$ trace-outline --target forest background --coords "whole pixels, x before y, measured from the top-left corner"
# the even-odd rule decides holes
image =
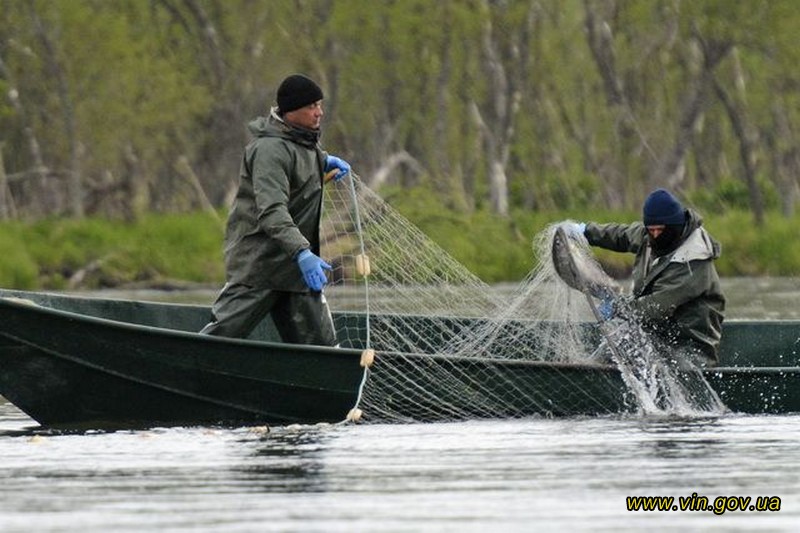
[[[642,200],[654,187],[666,187],[703,214],[707,228],[722,242],[721,275],[800,275],[799,215],[800,53],[795,33],[800,24],[800,2],[787,0],[0,0],[0,287],[57,289],[183,282],[216,284],[222,281],[222,225],[234,193],[247,121],[268,112],[277,86],[286,75],[300,71],[319,81],[325,92],[324,148],[350,162],[363,181],[488,283],[521,279],[533,266],[531,239],[549,223],[565,219],[627,222],[639,218]],[[630,258],[599,254],[609,270],[623,277]]]

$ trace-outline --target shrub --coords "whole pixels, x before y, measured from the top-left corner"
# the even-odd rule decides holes
[[[24,289],[36,289],[38,282],[38,268],[36,262],[27,249],[24,237],[20,232],[19,224],[5,224],[0,227],[0,248],[3,252],[0,256],[0,286],[5,288]]]

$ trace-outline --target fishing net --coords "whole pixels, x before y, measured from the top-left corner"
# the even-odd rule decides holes
[[[566,284],[557,273],[551,256],[557,224],[550,226],[534,237],[531,259],[532,270],[519,285],[501,291],[484,283],[356,178],[349,178],[327,185],[321,233],[322,256],[333,265],[333,280],[324,291],[336,319],[340,346],[365,350],[370,356],[358,408],[364,420],[383,422],[433,421],[561,415],[717,410],[719,406],[709,398],[701,373],[692,378],[670,371],[634,323],[598,327],[592,313],[592,299]],[[582,269],[611,287],[613,283],[597,264],[585,242],[575,241],[572,252]],[[632,354],[620,354],[611,347],[623,344]],[[660,381],[675,384],[666,390]]]

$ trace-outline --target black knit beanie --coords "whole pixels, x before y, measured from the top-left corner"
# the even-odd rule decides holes
[[[279,112],[282,114],[298,109],[315,102],[323,99],[323,93],[320,87],[311,79],[301,74],[295,74],[287,77],[280,85],[277,91],[277,101]]]

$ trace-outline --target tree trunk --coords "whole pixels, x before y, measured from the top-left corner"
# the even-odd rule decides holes
[[[225,223],[221,219],[208,198],[199,179],[193,170],[186,155],[180,155],[175,163],[175,169],[181,177],[183,177],[193,190],[197,199],[204,211],[210,214],[218,223],[220,228],[224,230]]]
[[[507,164],[501,160],[493,159],[490,163],[489,175],[490,193],[490,201],[494,212],[503,216],[508,216],[508,181],[505,169]]]
[[[740,109],[717,80],[714,80],[714,88],[717,95],[726,110],[735,134],[739,142],[739,150],[744,172],[744,178],[748,188],[751,208],[753,212],[755,225],[759,227],[763,226],[764,220],[764,202],[756,178],[755,159],[752,144],[746,123],[744,110]]]
[[[487,16],[484,21],[482,36],[482,47],[484,59],[484,67],[489,89],[483,110],[474,100],[470,106],[472,117],[483,139],[487,162],[488,182],[490,190],[490,200],[492,211],[502,216],[508,216],[509,196],[508,180],[506,171],[515,130],[514,125],[522,97],[519,75],[524,66],[520,67],[521,59],[521,50],[528,50],[533,17],[527,18],[517,39],[512,39],[512,44],[502,51],[500,40],[495,35],[491,17]],[[485,13],[491,13],[489,6],[485,3]],[[535,6],[531,3],[528,10],[532,10]]]
[[[453,160],[448,156],[448,110],[451,105],[451,96],[448,84],[452,69],[452,59],[451,55],[452,43],[447,27],[445,27],[440,46],[439,54],[442,64],[437,77],[437,106],[440,112],[435,114],[434,123],[434,138],[433,157],[437,176],[434,180],[435,186],[446,200],[451,208],[460,211],[467,211],[474,205],[467,200],[462,177],[463,168],[459,159]],[[447,19],[449,4],[444,4],[445,17]]]
[[[775,172],[777,176],[782,214],[788,218],[794,216],[797,200],[800,195],[800,154],[793,130],[789,121],[789,114],[782,101],[776,101],[772,107],[772,113],[777,132],[770,151],[773,155]]]
[[[369,182],[369,186],[376,189],[385,183],[391,175],[400,165],[404,165],[410,168],[417,175],[423,174],[425,170],[416,159],[411,156],[407,151],[400,151],[382,159],[382,164],[373,174]]]
[[[707,107],[709,90],[712,90],[714,70],[732,49],[732,44],[728,42],[705,41],[701,36],[695,35],[702,51],[702,59],[698,76],[692,81],[689,90],[689,95],[681,111],[675,139],[673,146],[667,155],[662,160],[653,173],[652,186],[663,184],[673,189],[678,188],[685,178],[685,158],[692,141],[697,124]]]
[[[0,220],[8,220],[16,217],[16,212],[13,200],[8,184],[3,157],[4,144],[0,141]]]
[[[39,142],[25,109],[21,102],[18,91],[15,87],[13,82],[10,78],[10,74],[3,61],[2,57],[0,57],[0,77],[6,79],[10,87],[7,93],[8,98],[14,111],[21,119],[23,135],[27,142],[32,164],[31,174],[36,182],[40,184],[42,188],[42,193],[46,195],[47,189],[46,190],[48,170],[44,163],[43,157]],[[23,206],[26,200],[25,195],[22,195]]]
[[[609,206],[621,208],[626,205],[626,198],[633,182],[638,185],[641,181],[637,172],[633,172],[631,166],[632,162],[631,153],[641,151],[655,159],[655,154],[638,124],[631,105],[626,94],[623,79],[618,70],[611,27],[598,8],[600,4],[591,0],[584,0],[585,20],[584,24],[589,49],[603,83],[603,88],[606,99],[606,103],[614,117],[615,130],[618,141],[613,149],[609,150],[609,163],[602,166],[594,164],[592,170],[600,175],[607,184],[603,191]],[[617,10],[616,3],[610,2],[610,11]],[[639,143],[644,150],[637,146],[637,138]]]
[[[69,82],[60,61],[56,47],[35,8],[35,3],[30,3],[30,11],[37,33],[45,51],[48,74],[54,80],[56,84],[64,122],[64,131],[69,148],[69,170],[67,174],[67,196],[69,212],[76,218],[80,218],[84,216],[82,174],[80,164],[81,156],[77,134],[74,106],[70,95]]]
[[[202,34],[205,47],[208,51],[210,62],[211,77],[213,81],[213,85],[215,89],[219,90],[223,88],[226,76],[226,69],[216,27],[197,0],[184,0],[184,3],[196,22]]]

